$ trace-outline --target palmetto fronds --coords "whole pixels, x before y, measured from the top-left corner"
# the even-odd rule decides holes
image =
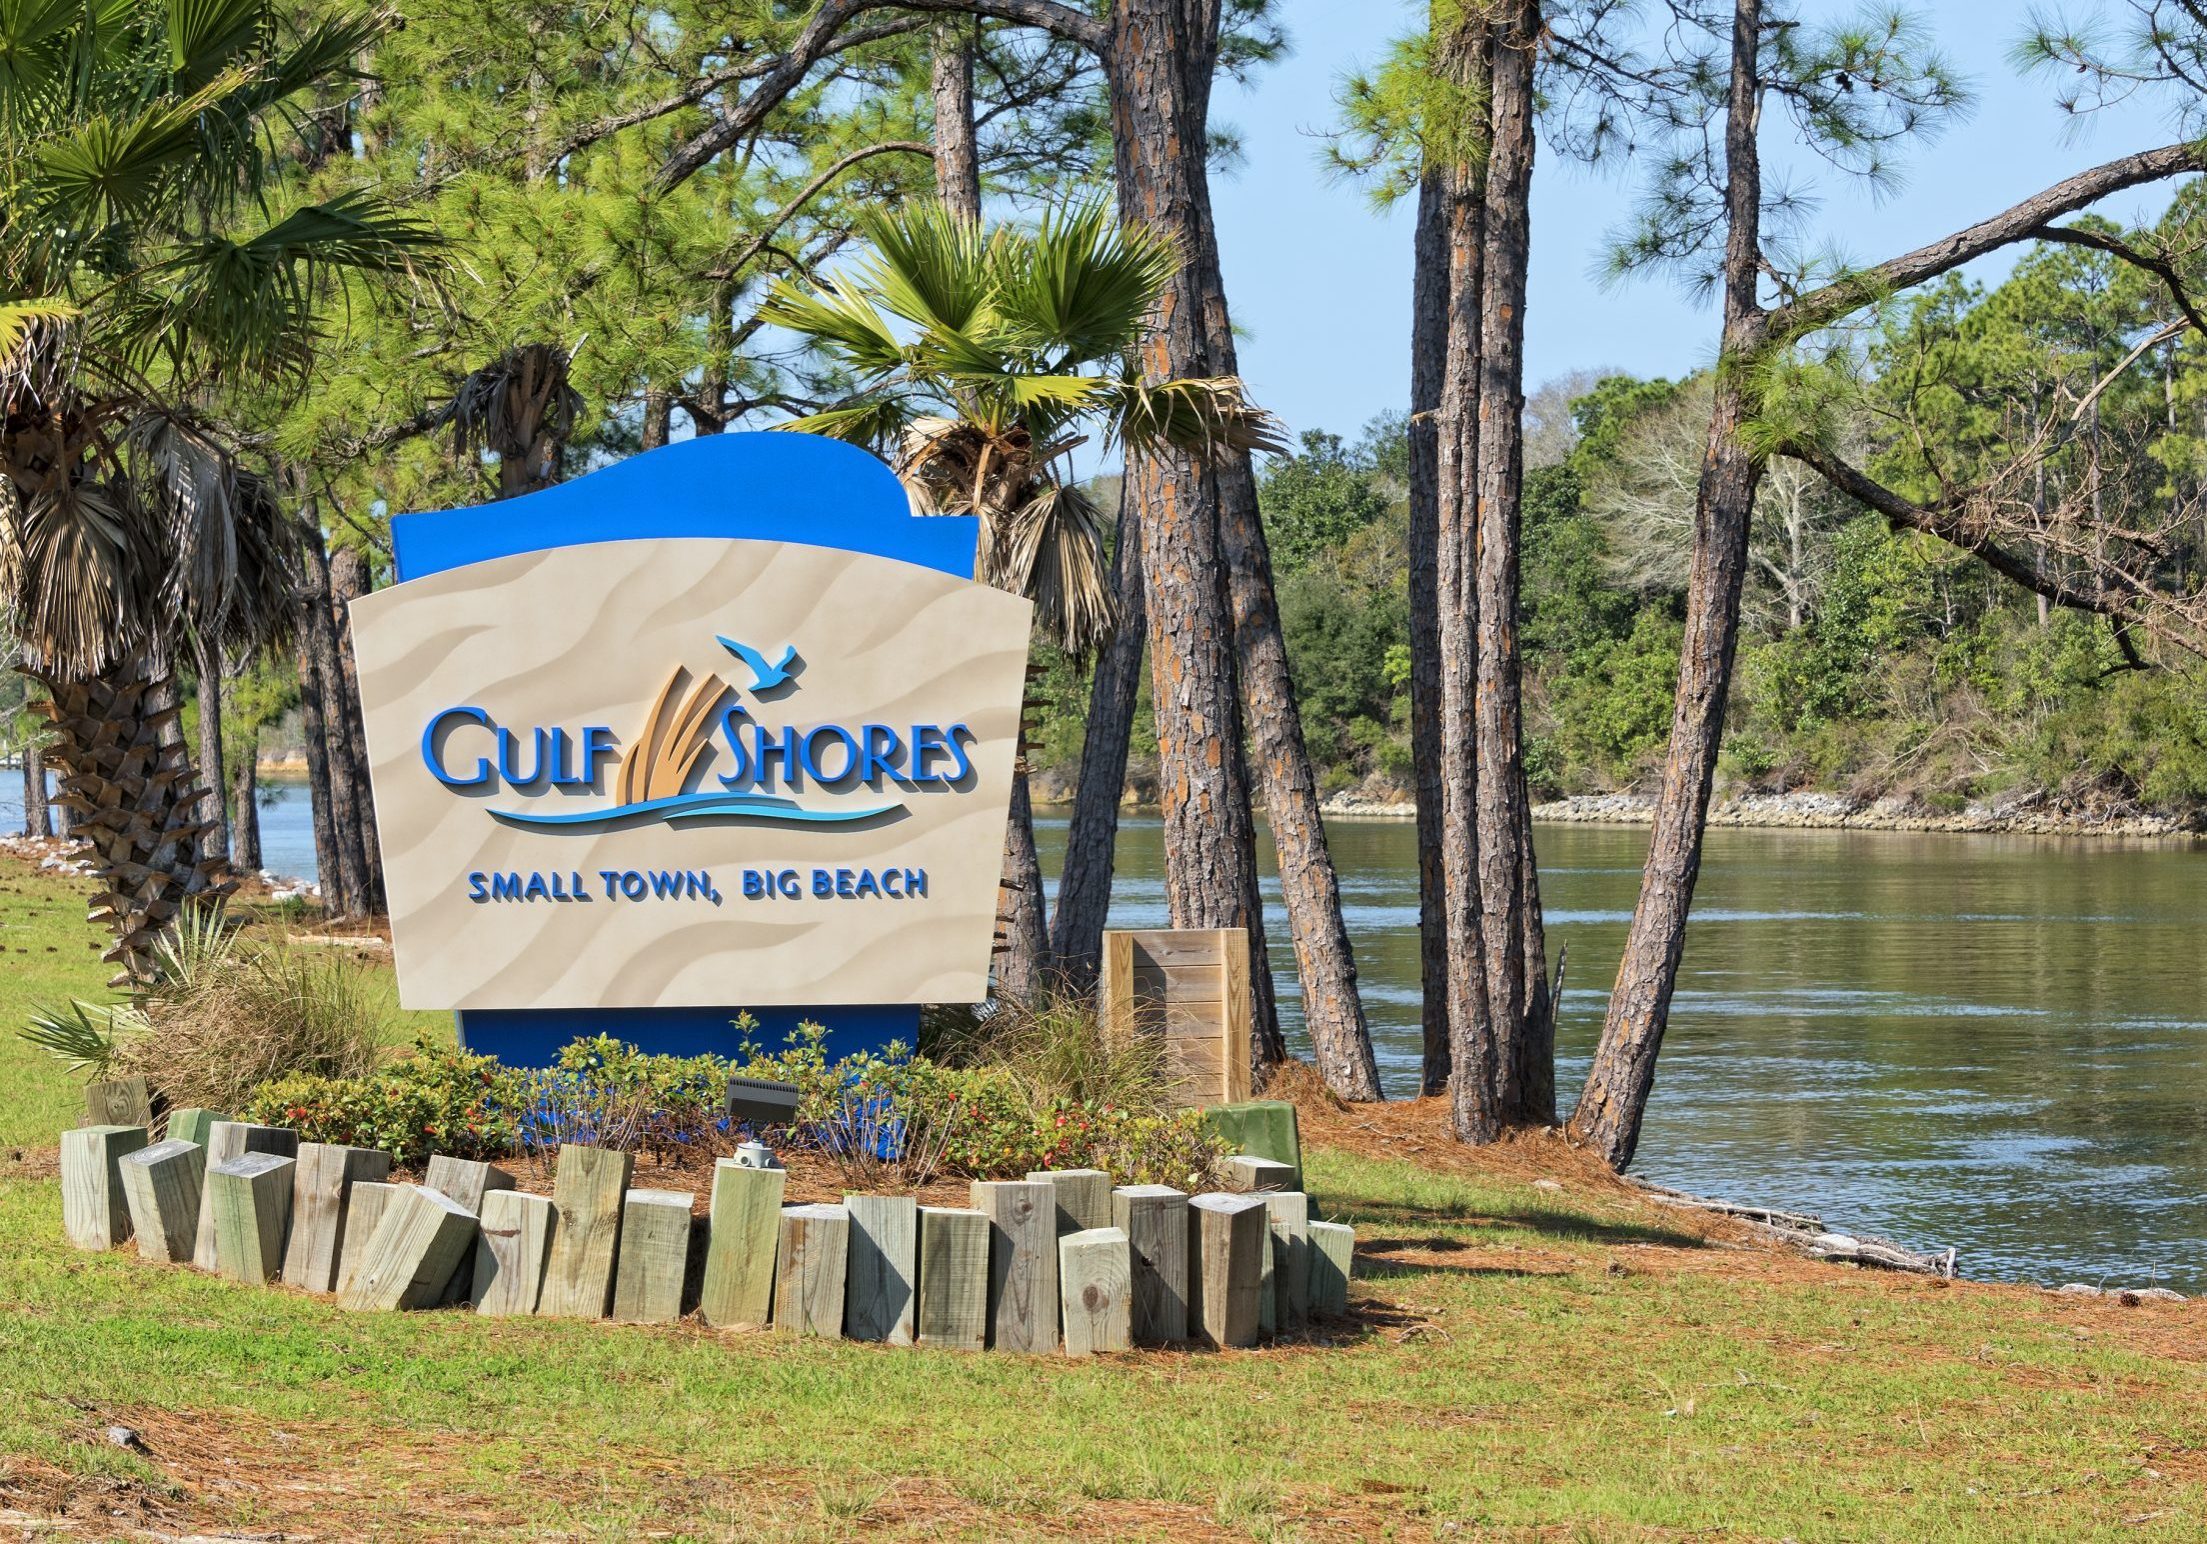
[[[230,633],[284,615],[288,552],[269,490],[242,468],[198,413],[231,382],[300,380],[322,333],[324,304],[339,270],[395,271],[434,245],[427,230],[363,191],[286,209],[274,193],[274,157],[291,136],[291,102],[304,90],[355,76],[355,60],[388,23],[370,8],[343,8],[329,21],[294,30],[273,0],[0,0],[0,484],[0,595],[32,660],[65,675],[89,675],[139,647],[162,649],[187,628]]]
[[[584,402],[571,383],[569,354],[554,344],[534,343],[516,347],[461,380],[449,409],[458,455],[486,449],[500,457],[501,492],[506,495],[535,490],[557,480],[557,466],[548,464],[571,433]]]
[[[1240,381],[1230,378],[1145,382],[1130,354],[1179,261],[1169,241],[1147,230],[1119,224],[1100,203],[1050,214],[1033,230],[1005,226],[986,233],[931,203],[871,214],[860,226],[872,252],[848,274],[807,290],[784,280],[761,314],[806,337],[850,372],[857,390],[849,401],[785,426],[862,443],[891,461],[921,513],[976,514],[984,526],[977,577],[1035,600],[1044,629],[1066,650],[1083,656],[1109,637],[1115,618],[1100,522],[1091,504],[1071,486],[1068,453],[1091,440],[1143,449],[1174,448],[1205,459],[1231,449],[1282,449],[1276,421],[1248,403]]]

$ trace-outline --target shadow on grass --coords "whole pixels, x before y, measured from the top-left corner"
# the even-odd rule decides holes
[[[1648,1244],[1685,1249],[1705,1249],[1709,1242],[1700,1236],[1671,1229],[1621,1221],[1606,1221],[1572,1213],[1536,1208],[1473,1213],[1440,1207],[1338,1201],[1326,1209],[1330,1219],[1349,1221],[1362,1228],[1366,1223],[1418,1224],[1520,1230],[1556,1240],[1595,1244]],[[1434,1249],[1466,1246],[1450,1241],[1425,1240],[1416,1246]]]

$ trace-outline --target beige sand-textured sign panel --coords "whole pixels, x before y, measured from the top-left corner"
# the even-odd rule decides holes
[[[781,541],[657,539],[587,544],[497,559],[399,584],[355,601],[351,610],[403,1006],[414,1008],[741,1006],[978,1001],[985,995],[1031,611],[1025,600],[911,563]],[[738,751],[751,724],[768,734],[883,725],[873,750],[902,739],[902,757],[872,763],[869,781],[791,786],[779,776],[764,792],[803,813],[664,819],[666,809],[709,802],[743,766]],[[507,769],[522,779],[537,768],[538,730],[567,732],[552,761],[568,782],[447,786],[498,760],[494,725],[512,732]],[[825,773],[847,762],[837,736],[816,741]],[[930,758],[913,761],[913,730],[940,729]],[[942,741],[959,725],[967,775]],[[600,755],[585,759],[585,732],[595,725]]]

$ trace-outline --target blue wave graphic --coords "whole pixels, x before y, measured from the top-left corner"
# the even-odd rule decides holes
[[[586,830],[625,824],[707,819],[749,819],[771,824],[803,825],[852,823],[904,811],[902,804],[887,804],[864,809],[827,811],[807,809],[786,798],[701,791],[598,810],[562,813],[490,810],[490,814],[500,821],[524,828]]]

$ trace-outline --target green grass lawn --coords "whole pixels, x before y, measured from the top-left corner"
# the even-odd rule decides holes
[[[2025,1291],[1880,1277],[1702,1241],[1661,1210],[1576,1179],[1559,1192],[1471,1167],[1443,1172],[1321,1148],[1308,1167],[1321,1210],[1359,1225],[1356,1317],[1307,1342],[1223,1355],[1154,1352],[1090,1363],[917,1351],[672,1329],[477,1319],[466,1312],[352,1316],[293,1290],[247,1288],[63,1245],[51,1150],[77,1099],[57,1064],[0,1035],[0,1517],[68,1515],[90,1537],[219,1530],[352,1537],[824,1538],[907,1533],[932,1537],[1476,1537],[1909,1539],[2200,1539],[2207,1510],[2207,1304],[2122,1308]],[[73,893],[0,859],[0,1016],[15,1024],[30,1003],[93,990],[103,976]],[[143,1434],[143,1454],[105,1440],[116,1423]]]

